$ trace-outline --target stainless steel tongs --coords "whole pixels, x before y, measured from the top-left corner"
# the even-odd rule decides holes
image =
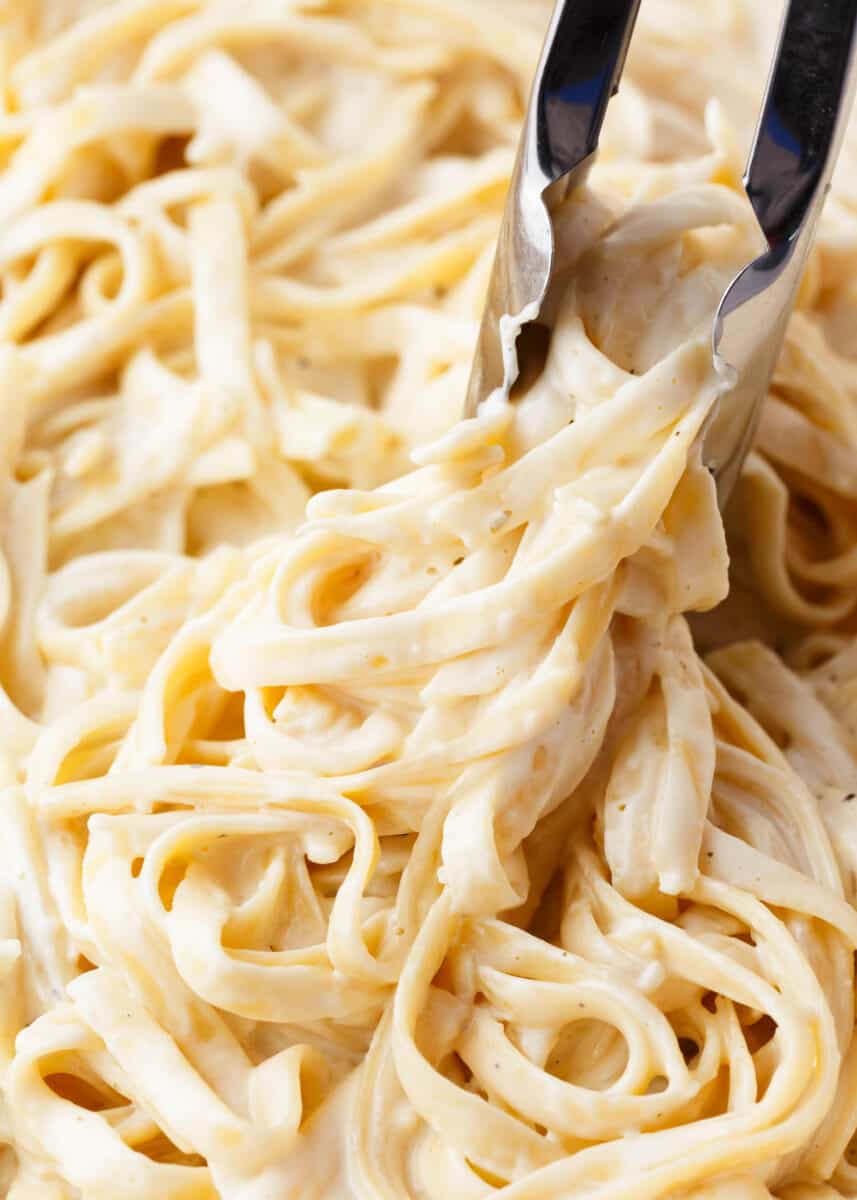
[[[744,177],[745,188],[768,247],[740,271],[721,298],[713,323],[712,355],[724,386],[704,440],[705,461],[715,472],[721,506],[725,503],[749,448],[830,181],[851,106],[856,80],[857,0],[788,0],[760,117]],[[555,246],[550,208],[557,188],[565,195],[582,182],[594,155],[609,99],[617,89],[641,0],[557,0],[534,82],[503,221],[467,397],[467,415],[474,414],[480,402],[499,389],[508,397],[518,372],[517,341],[522,329],[537,319],[550,282]]]

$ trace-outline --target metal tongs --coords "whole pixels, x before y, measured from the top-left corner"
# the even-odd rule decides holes
[[[857,0],[788,0],[760,117],[744,177],[746,191],[767,244],[763,253],[740,271],[721,298],[713,323],[712,355],[723,385],[716,410],[704,431],[704,458],[715,474],[721,508],[725,504],[752,441],[844,133],[854,92]],[[583,182],[595,152],[607,105],[618,85],[641,0],[557,0],[533,86],[505,212],[467,396],[467,416],[497,389],[507,398],[518,374],[517,340],[523,328],[537,320],[549,286],[555,254],[551,212],[560,190],[563,197]]]

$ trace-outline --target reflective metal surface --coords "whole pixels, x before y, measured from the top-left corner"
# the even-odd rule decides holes
[[[721,506],[725,503],[750,445],[831,177],[854,94],[857,0],[789,0],[744,181],[768,248],[738,274],[722,298],[714,322],[712,354],[725,386],[705,431],[704,456],[716,475]],[[503,221],[466,402],[467,416],[498,387],[508,393],[517,375],[516,341],[521,329],[538,316],[550,278],[555,245],[548,201],[555,183],[565,192],[581,183],[595,149],[609,98],[617,88],[640,0],[559,0],[555,7],[532,92]]]
[[[567,178],[569,187],[577,186],[596,147],[607,104],[618,84],[640,0],[559,0],[555,7],[534,82],[504,216],[467,399],[467,415],[497,387],[511,387],[516,375],[515,341],[520,328],[538,315],[550,278],[554,246],[552,225],[544,194],[550,185]]]
[[[713,356],[727,383],[704,439],[705,458],[716,474],[721,508],[727,499],[755,433],[760,412],[827,191],[852,104],[855,82],[855,30],[857,26],[857,0],[789,0],[745,177],[745,187],[768,246],[765,252],[741,271],[724,294],[716,315],[713,334]]]

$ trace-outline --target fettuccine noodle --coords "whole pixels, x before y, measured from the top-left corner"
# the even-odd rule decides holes
[[[628,67],[589,183],[556,212],[559,268],[546,310],[551,332],[544,369],[512,400],[459,419],[525,99],[549,11],[545,0],[13,0],[0,15],[0,786],[0,1192],[11,1200],[660,1200],[825,1200],[857,1196],[857,1053],[854,956],[857,940],[857,137],[849,138],[759,430],[724,529],[699,437],[718,390],[710,353],[710,319],[725,284],[759,247],[739,175],[779,12],[750,0],[645,0]]]

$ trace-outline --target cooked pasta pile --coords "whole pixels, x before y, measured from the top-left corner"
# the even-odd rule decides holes
[[[734,586],[714,622],[690,629],[683,613],[714,608],[728,593],[727,541],[698,437],[718,390],[710,359],[710,319],[725,284],[759,244],[739,178],[779,7],[745,0],[645,0],[630,61],[590,183],[556,213],[561,265],[549,304],[552,332],[544,370],[515,401],[459,418],[527,90],[549,10],[542,0],[14,0],[0,18],[0,412],[0,1068],[3,1193],[11,1200],[520,1200],[594,1199],[826,1200],[857,1195],[857,1056],[854,954],[857,943],[857,137],[849,140],[752,453],[727,522]]]

